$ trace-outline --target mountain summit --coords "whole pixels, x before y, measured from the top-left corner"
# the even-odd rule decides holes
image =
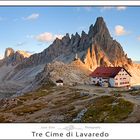
[[[90,26],[88,34],[90,38],[91,37],[93,38],[98,34],[99,36],[99,34],[103,36],[104,35],[108,37],[109,38],[111,38],[110,34],[107,27],[105,22],[104,21],[103,17],[98,17],[96,21],[94,27],[93,24]]]
[[[72,33],[71,38],[68,33],[61,39],[57,39],[47,48],[42,52],[37,54],[35,54],[23,61],[24,62],[16,67],[19,69],[35,66],[40,64],[44,64],[49,63],[55,60],[65,62],[63,63],[68,63],[74,60],[76,53],[83,63],[89,67],[89,69],[94,69],[98,66],[123,66],[127,67],[132,64],[132,61],[127,56],[124,52],[121,45],[115,40],[114,41],[112,37],[111,36],[104,20],[103,17],[98,17],[96,21],[94,27],[92,24],[89,28],[88,34],[87,32],[86,34],[83,30],[80,36],[77,32],[74,36]]]
[[[0,61],[0,65],[10,65],[15,66],[23,62],[25,59],[30,57],[30,54],[24,51],[19,50],[15,51],[11,48],[6,48],[4,58]]]

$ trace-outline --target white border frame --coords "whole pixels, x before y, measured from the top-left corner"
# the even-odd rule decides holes
[[[55,1],[57,0],[53,1],[54,0],[50,1],[29,1],[31,0],[23,1],[18,0],[16,1],[0,1],[0,6],[140,6],[140,1],[118,1],[120,0],[116,1],[63,1],[65,0],[61,1]]]
[[[108,139],[134,139],[140,139],[139,131],[140,129],[140,124],[136,123],[138,124],[131,123],[133,124],[122,124],[124,123],[118,124],[92,124],[94,123],[88,124],[69,124],[71,123],[65,124],[51,124],[45,123],[41,124],[35,123],[37,124],[25,123],[24,124],[20,123],[16,124],[18,123],[13,124],[9,123],[10,124],[6,123],[4,124],[0,124],[0,139],[40,139],[38,138],[33,137],[31,132],[36,130],[37,131],[42,131],[42,127],[46,127],[46,130],[44,131],[51,130],[52,127],[54,129],[52,130],[58,131],[57,128],[61,129],[62,132],[67,131],[64,129],[69,128],[69,129],[74,128],[70,131],[75,131],[77,128],[78,126],[78,129],[82,129],[86,132],[93,131],[92,129],[88,130],[85,129],[86,126],[93,128],[93,127],[97,127],[101,128],[98,130],[105,130],[110,133],[110,135]],[[0,7],[7,6],[13,7],[20,6],[45,6],[70,6],[140,6],[140,1],[23,1],[17,0],[19,1],[0,1]],[[42,139],[46,139],[46,137],[42,137],[44,138],[39,138]],[[74,137],[70,139],[77,139]],[[52,139],[54,138],[50,138],[48,139]],[[94,138],[97,139],[99,138]],[[50,129],[49,127],[50,125]]]

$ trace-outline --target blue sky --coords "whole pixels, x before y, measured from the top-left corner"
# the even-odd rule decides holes
[[[88,32],[89,26],[95,23],[97,17],[102,16],[104,19],[113,38],[117,40],[122,46],[124,50],[128,55],[130,57],[134,60],[140,60],[140,14],[140,7],[0,7],[0,58],[4,54],[5,48],[10,47],[16,50],[22,50],[27,51],[31,53],[35,53],[40,52],[49,46],[56,37],[60,38],[67,33],[74,34],[77,32],[80,34],[82,30]]]

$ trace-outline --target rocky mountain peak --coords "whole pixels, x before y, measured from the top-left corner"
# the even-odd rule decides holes
[[[103,17],[97,17],[96,22],[95,24],[99,24],[100,25],[105,24]]]
[[[83,32],[82,30],[81,37],[83,37],[87,35],[84,30]]]
[[[66,38],[70,38],[69,33],[66,33],[66,37],[65,35]]]
[[[31,56],[31,54],[27,52],[21,50],[17,50],[16,53],[16,54],[21,55],[25,58],[27,58]]]
[[[5,58],[6,58],[14,55],[15,51],[11,48],[6,48],[5,53],[4,59]]]
[[[89,27],[89,31],[87,35],[83,30],[80,36],[77,32],[70,37],[68,33],[61,39],[56,38],[56,40],[47,48],[42,52],[37,54],[35,54],[30,57],[20,65],[16,67],[18,70],[26,67],[30,67],[42,64],[45,64],[50,63],[55,60],[60,61],[67,63],[70,63],[74,58],[76,53],[77,53],[82,62],[86,64],[91,69],[93,69],[100,65],[106,66],[110,65],[115,66],[131,65],[131,62],[125,54],[121,45],[115,40],[114,41],[112,37],[111,36],[104,20],[102,17],[98,17],[94,25],[93,24]]]
[[[75,37],[79,37],[81,36],[77,33],[79,32],[76,32]]]
[[[104,17],[98,17],[96,20],[94,27],[93,24],[90,26],[89,31],[88,33],[89,37],[94,38],[95,36],[100,34],[102,37],[104,35],[110,38],[110,34],[107,27],[105,22],[103,18]]]
[[[70,41],[70,37],[68,33],[67,32],[66,37],[65,35],[62,39],[63,44],[64,42],[64,45],[67,45]]]
[[[14,49],[10,48],[6,48],[5,53],[4,59],[1,61],[0,66],[5,65],[13,65],[13,66],[23,62],[23,61],[31,56],[32,55],[24,51],[20,50],[14,51]]]
[[[70,40],[70,36],[69,33],[66,33],[66,36],[62,37],[67,39],[65,40]]]

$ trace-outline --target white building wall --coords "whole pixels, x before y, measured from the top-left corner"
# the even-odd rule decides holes
[[[114,79],[115,81],[115,86],[118,87],[128,86],[132,83],[130,83],[131,78],[129,74],[123,69],[121,69],[121,71],[116,75]]]
[[[63,86],[63,83],[56,83],[57,86]]]
[[[97,84],[98,80],[99,79],[95,77],[91,77],[91,84]]]

